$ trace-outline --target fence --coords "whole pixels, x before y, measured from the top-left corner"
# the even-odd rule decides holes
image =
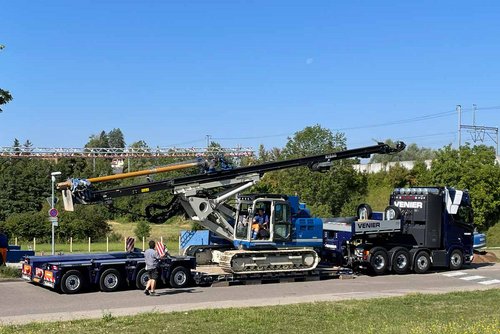
[[[89,238],[85,241],[80,241],[74,242],[72,237],[66,243],[55,243],[55,250],[56,254],[71,253],[76,252],[80,253],[85,252],[89,253],[94,252],[127,251],[127,237],[122,241],[111,241],[107,237],[105,242],[92,242],[92,238]],[[51,254],[51,243],[37,243],[36,237],[29,241],[20,243],[16,236],[13,241],[16,246],[20,245],[22,249],[34,250],[36,255],[47,255]],[[161,244],[165,241],[169,250],[178,250],[178,241],[170,241],[162,236],[161,235],[160,240]],[[144,251],[147,246],[147,240],[143,236],[142,240],[135,240],[134,248],[140,248]],[[177,251],[172,252],[177,254]]]

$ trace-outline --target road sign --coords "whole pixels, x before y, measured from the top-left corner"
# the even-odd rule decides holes
[[[49,211],[49,216],[53,218],[57,217],[58,215],[58,210],[54,208],[51,208]]]

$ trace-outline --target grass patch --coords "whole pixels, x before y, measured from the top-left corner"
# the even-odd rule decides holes
[[[171,254],[178,254],[179,241],[179,232],[182,230],[191,230],[191,222],[179,217],[175,217],[167,224],[152,224],[151,234],[149,238],[145,239],[145,248],[148,248],[147,242],[152,239],[159,241],[162,237]],[[112,232],[120,235],[124,238],[129,236],[136,238],[136,247],[142,249],[143,244],[142,240],[138,240],[134,233],[136,223],[130,222],[126,222],[110,221]],[[104,252],[108,249],[111,251],[125,251],[124,241],[112,242],[110,241],[108,245],[104,242],[91,242],[90,252]],[[88,242],[84,241],[73,241],[72,253],[83,253],[89,251]],[[42,253],[46,255],[51,253],[51,243],[36,243],[36,255],[41,255]],[[69,241],[64,243],[59,242],[55,244],[55,252],[67,254],[71,253],[70,245]],[[33,245],[32,241],[23,241],[19,243],[22,249],[33,249]]]
[[[0,266],[0,278],[17,278],[21,277],[21,272],[19,269],[7,266]]]
[[[337,332],[350,333],[407,333],[411,334],[430,333],[497,333],[500,326],[500,314],[497,309],[500,298],[500,289],[483,291],[452,293],[443,295],[427,295],[415,294],[403,297],[335,302],[326,302],[268,307],[235,308],[214,310],[210,309],[186,312],[168,313],[150,313],[125,317],[114,317],[105,313],[101,319],[48,323],[36,323],[20,326],[8,326],[0,327],[0,333],[41,333],[70,331],[76,333],[209,333],[331,333]]]

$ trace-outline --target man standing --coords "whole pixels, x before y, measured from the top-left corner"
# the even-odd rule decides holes
[[[149,279],[144,292],[146,295],[157,296],[155,291],[156,285],[156,281],[158,278],[158,265],[160,257],[155,249],[156,244],[154,240],[149,240],[149,248],[144,253],[145,260],[146,266],[145,268],[147,271]]]
[[[5,264],[7,260],[6,255],[7,257],[8,239],[6,235],[1,229],[0,231],[0,265]]]

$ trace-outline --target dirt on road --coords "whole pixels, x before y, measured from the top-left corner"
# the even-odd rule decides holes
[[[494,263],[499,262],[499,260],[495,254],[491,252],[480,252],[482,253],[478,253],[474,254],[473,264],[474,263]]]

